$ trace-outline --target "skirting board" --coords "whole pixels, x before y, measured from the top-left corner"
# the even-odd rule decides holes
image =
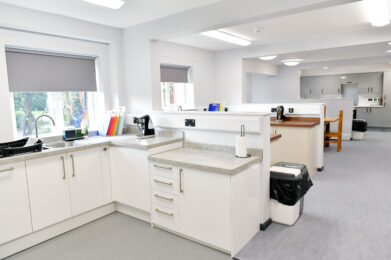
[[[159,225],[155,224],[151,224],[152,227],[158,228],[165,231],[169,232],[181,237],[185,238],[189,240],[206,246],[217,250],[230,255],[232,256],[230,251],[225,249],[220,248],[210,244],[202,241],[185,235],[169,229]]]
[[[151,214],[148,212],[141,210],[125,205],[121,203],[115,202],[116,208],[117,211],[124,214],[149,223],[151,222]]]
[[[50,239],[74,229],[117,211],[114,202],[106,205],[90,211],[81,215],[76,216],[71,218],[38,231],[29,234],[0,246],[0,259],[4,258],[29,248]]]

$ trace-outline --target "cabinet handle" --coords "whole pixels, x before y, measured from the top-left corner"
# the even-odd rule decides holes
[[[171,182],[166,182],[154,179],[153,181],[157,183],[171,186],[174,184]]]
[[[14,167],[9,167],[11,168],[8,168],[0,170],[0,173],[9,172],[14,170]]]
[[[370,88],[368,88],[368,94],[370,92]]]
[[[63,156],[61,156],[62,163],[63,169],[63,175],[62,179],[65,180],[66,178],[65,162],[65,160]]]
[[[170,216],[174,216],[174,214],[173,213],[169,213],[156,208],[155,210],[156,212]]]
[[[158,194],[154,194],[155,197],[161,199],[168,200],[169,201],[173,201],[173,198],[170,198],[162,196]]]
[[[183,191],[182,182],[182,177],[183,169],[180,169],[179,172],[179,181],[180,181],[179,185],[180,189],[180,193],[183,193],[184,189]]]
[[[172,170],[172,167],[167,167],[154,164],[155,169],[156,168],[160,168],[163,169]]]
[[[70,155],[72,162],[72,177],[75,177],[75,171],[74,162],[74,158],[73,154]]]

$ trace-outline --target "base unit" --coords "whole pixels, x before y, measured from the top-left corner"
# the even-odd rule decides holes
[[[151,193],[151,224],[187,238],[230,254],[235,255],[259,230],[260,195],[259,190],[261,168],[260,164],[256,164],[236,174],[226,174],[180,167],[172,165],[166,165],[150,162],[152,188]],[[160,170],[159,174],[156,169]],[[154,184],[155,180],[159,181]]]

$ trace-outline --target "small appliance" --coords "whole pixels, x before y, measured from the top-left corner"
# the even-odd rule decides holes
[[[276,110],[277,116],[277,120],[280,121],[284,120],[285,118],[284,111],[284,107],[282,106],[278,106]]]
[[[155,131],[151,120],[149,115],[141,115],[143,116],[134,117],[134,123],[137,124],[138,127],[141,133],[142,134],[137,135],[138,138],[151,138],[155,136]]]

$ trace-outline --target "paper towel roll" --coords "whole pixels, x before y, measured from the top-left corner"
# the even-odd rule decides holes
[[[246,136],[236,136],[235,141],[235,155],[238,157],[243,157],[241,158],[247,157],[247,149]]]

